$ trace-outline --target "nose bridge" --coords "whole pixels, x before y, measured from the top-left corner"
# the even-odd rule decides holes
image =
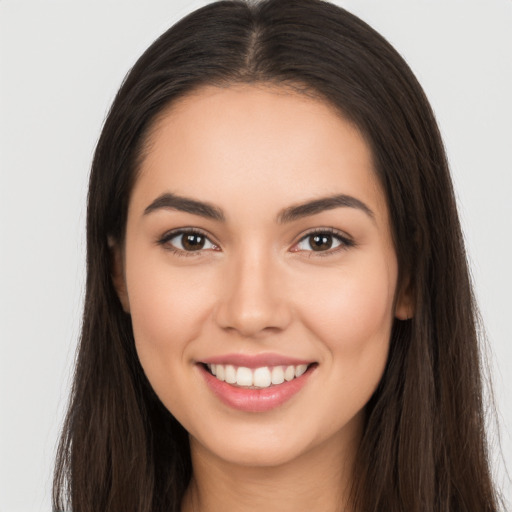
[[[225,290],[220,295],[220,302],[217,309],[217,321],[221,328],[235,330],[244,336],[253,336],[264,331],[284,329],[290,319],[290,314],[282,288],[278,263],[277,259],[268,248],[263,248],[258,244],[248,244],[233,255],[227,265],[222,285]]]

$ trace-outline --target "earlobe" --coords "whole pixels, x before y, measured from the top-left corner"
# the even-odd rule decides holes
[[[409,279],[407,279],[401,289],[397,297],[395,309],[395,317],[400,320],[407,320],[411,319],[414,315],[415,310],[414,303],[414,289]]]
[[[130,309],[126,284],[124,269],[124,261],[122,248],[110,236],[108,239],[108,244],[111,256],[111,276],[113,284],[123,309],[126,313],[130,313]]]

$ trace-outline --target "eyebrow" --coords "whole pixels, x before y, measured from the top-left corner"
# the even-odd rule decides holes
[[[372,210],[363,202],[355,197],[343,194],[339,194],[313,200],[286,208],[280,212],[277,218],[278,223],[287,223],[305,217],[320,213],[324,211],[342,207],[347,207],[361,210],[373,220],[375,216]]]
[[[352,196],[344,194],[339,194],[317,199],[288,207],[282,210],[277,217],[277,223],[282,224],[292,222],[301,218],[317,214],[327,210],[343,207],[355,208],[363,212],[373,220],[375,217],[374,212],[362,201]],[[170,193],[164,193],[153,201],[150,205],[145,208],[144,216],[160,209],[170,209],[184,212],[221,222],[225,222],[226,218],[222,209],[210,203],[189,198]]]
[[[225,217],[223,211],[219,208],[209,203],[195,200],[169,193],[165,193],[153,201],[144,211],[144,215],[146,215],[160,209],[171,209],[185,212],[221,222],[225,222]]]

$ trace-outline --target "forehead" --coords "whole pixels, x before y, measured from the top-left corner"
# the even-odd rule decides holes
[[[283,205],[339,192],[354,195],[373,204],[374,209],[385,208],[385,201],[374,171],[371,151],[358,129],[326,102],[277,86],[232,85],[224,88],[209,86],[203,87],[177,101],[158,117],[150,133],[134,194],[145,197],[146,201],[163,192],[172,192],[210,201],[217,200],[235,206],[239,197],[264,199],[268,206],[279,201]],[[242,206],[251,206],[247,200]]]

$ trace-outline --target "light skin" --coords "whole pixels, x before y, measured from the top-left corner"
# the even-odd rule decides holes
[[[190,433],[194,477],[183,503],[183,511],[332,511],[345,509],[355,456],[364,420],[364,407],[375,390],[385,368],[393,320],[412,316],[408,294],[397,292],[398,269],[385,197],[375,175],[370,150],[358,130],[325,103],[276,86],[234,85],[226,88],[207,86],[178,101],[156,121],[130,200],[124,245],[115,247],[116,262],[114,279],[123,307],[131,315],[137,351],[146,375],[161,401]],[[205,359],[234,353],[253,355],[271,353],[314,362],[307,383],[284,404],[264,412],[242,411],[225,404],[207,387],[199,366]],[[200,230],[191,247],[176,230]],[[309,209],[296,206],[326,198]],[[322,242],[319,246],[310,231],[316,231]]]

